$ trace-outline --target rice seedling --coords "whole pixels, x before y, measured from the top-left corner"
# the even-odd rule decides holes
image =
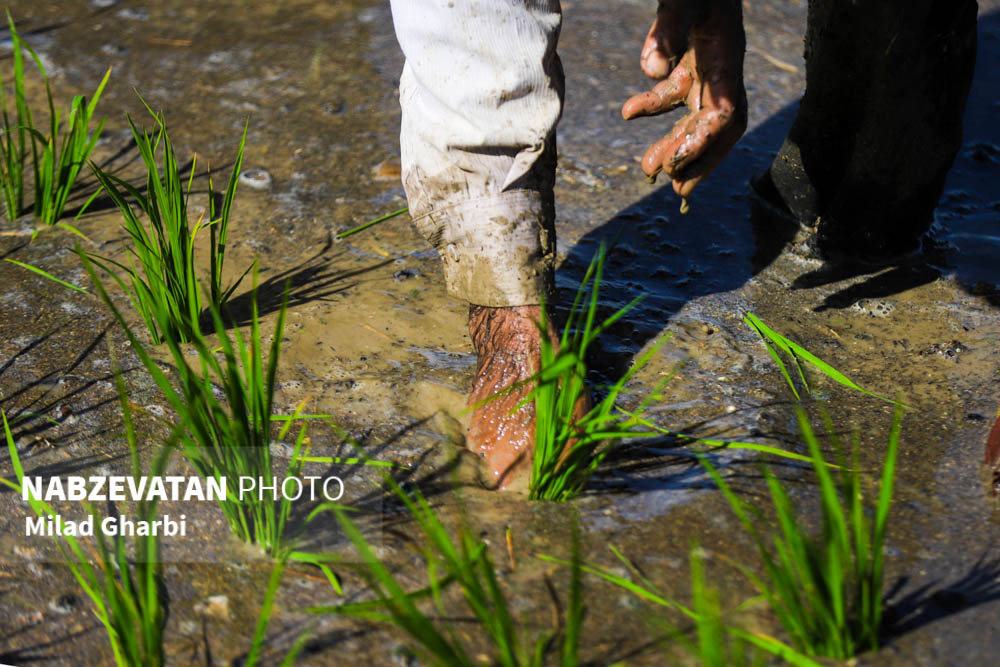
[[[0,174],[6,212],[9,219],[14,220],[25,211],[24,176],[30,142],[34,182],[33,212],[44,224],[53,225],[61,218],[80,171],[90,158],[103,130],[104,120],[100,120],[92,133],[90,129],[96,108],[110,75],[109,68],[89,100],[84,96],[75,96],[64,120],[56,108],[48,75],[40,58],[20,36],[8,10],[7,16],[13,49],[14,72],[15,118],[13,126],[8,115],[5,94],[0,90],[0,106],[3,110],[3,136],[0,140],[0,156],[2,163]],[[28,53],[45,81],[49,119],[48,135],[44,134],[35,127],[31,111],[27,104],[24,91],[24,52]]]
[[[771,655],[801,667],[818,667],[818,663],[777,639],[758,632],[752,632],[726,622],[721,605],[718,591],[707,583],[702,550],[696,547],[691,550],[689,556],[691,574],[692,604],[687,606],[666,596],[627,558],[613,546],[609,547],[631,574],[632,579],[591,563],[580,565],[582,571],[592,574],[662,608],[679,612],[694,624],[695,641],[691,641],[684,633],[679,631],[664,617],[656,619],[658,625],[667,627],[667,648],[673,640],[698,659],[698,664],[710,667],[728,667],[734,665],[762,664],[765,655]],[[544,555],[540,559],[565,564],[571,564],[564,560]],[[736,611],[748,605],[744,603]]]
[[[101,119],[92,133],[90,127],[97,105],[111,73],[109,68],[89,101],[85,96],[74,96],[67,114],[65,127],[54,104],[50,85],[47,75],[45,76],[50,122],[49,134],[45,137],[37,133],[33,133],[34,187],[34,214],[46,225],[54,225],[62,216],[80,171],[90,158],[102,132],[105,120]],[[42,69],[41,62],[36,59],[36,63]]]
[[[276,475],[271,453],[272,425],[284,420],[276,439],[284,439],[294,422],[304,419],[298,411],[283,420],[273,414],[273,398],[287,306],[287,291],[278,315],[268,357],[265,362],[256,299],[256,274],[254,280],[250,337],[247,341],[237,329],[231,334],[227,331],[218,308],[211,306],[219,350],[224,358],[220,361],[208,341],[198,332],[192,341],[195,361],[187,354],[177,338],[168,335],[165,340],[178,377],[179,389],[175,389],[167,376],[138,339],[108,295],[88,256],[81,252],[80,256],[98,294],[124,329],[133,349],[178,417],[178,449],[197,472],[207,478],[236,480],[243,476],[271,481]],[[233,484],[226,484],[227,496],[218,503],[234,534],[245,542],[258,544],[271,555],[279,555],[285,543],[283,535],[291,509],[291,501],[282,493],[277,501],[271,495],[259,493],[240,494]],[[285,477],[298,477],[303,464],[298,458],[307,455],[310,447],[304,421],[295,440],[292,459]],[[222,388],[217,397],[215,384]]]
[[[164,664],[163,633],[166,618],[162,595],[163,573],[158,536],[154,534],[135,538],[132,557],[128,554],[125,540],[122,536],[107,537],[99,527],[94,529],[94,548],[68,534],[53,536],[74,577],[94,606],[94,612],[106,631],[116,663],[120,667],[147,665],[154,667]],[[163,475],[173,446],[169,441],[154,457],[148,473],[144,472],[140,463],[131,413],[120,376],[116,378],[134,477]],[[21,495],[25,473],[5,414],[2,414],[7,447],[17,481],[0,478],[1,482]],[[135,513],[137,521],[154,521],[158,516],[156,499],[138,501]],[[44,500],[35,498],[29,492],[28,503],[38,518],[58,515],[57,511]],[[90,502],[85,507],[97,527],[101,524],[101,516]]]
[[[408,208],[403,208],[384,215],[346,231],[337,234],[336,239],[341,240],[385,221],[410,212]]]
[[[746,575],[767,601],[797,648],[808,654],[847,659],[861,651],[877,649],[883,608],[882,592],[885,536],[894,483],[902,410],[897,405],[887,446],[877,501],[873,508],[864,501],[862,480],[858,465],[858,441],[854,441],[852,466],[839,469],[837,480],[822,456],[817,439],[803,411],[798,409],[799,425],[813,460],[813,471],[818,482],[820,495],[821,532],[816,538],[809,534],[784,487],[767,466],[763,468],[780,531],[767,538],[751,518],[750,508],[737,496],[707,459],[703,463],[755,545],[764,563],[765,576],[757,576],[741,563],[733,563]],[[831,440],[840,447],[828,423]]]
[[[796,399],[801,401],[801,396],[785,364],[778,353],[778,349],[789,356],[794,363],[797,374],[807,395],[811,390],[802,361],[806,362],[837,383],[878,399],[901,406],[899,402],[877,394],[860,386],[835,368],[793,341],[771,329],[754,314],[748,312],[742,320],[760,336],[773,360],[774,360]]]
[[[449,617],[441,594],[447,585],[458,584],[466,605],[484,631],[484,641],[490,648],[489,663],[510,667],[541,667],[550,653],[555,654],[561,666],[570,667],[578,664],[577,650],[584,613],[578,544],[575,538],[565,626],[562,631],[555,630],[541,634],[531,643],[526,643],[504,595],[485,543],[475,537],[463,525],[455,541],[420,492],[409,494],[387,479],[418,524],[426,540],[425,555],[428,585],[418,591],[407,592],[385,564],[380,561],[367,541],[342,508],[328,503],[313,512],[333,511],[361,559],[361,573],[376,596],[374,601],[310,608],[311,613],[332,614],[395,626],[407,634],[416,644],[417,653],[431,664],[464,667],[478,662],[455,628],[445,621],[432,618],[417,605],[420,600],[430,597],[441,619]]]
[[[132,240],[128,265],[89,253],[90,260],[110,275],[129,296],[133,305],[140,314],[155,345],[171,338],[190,343],[200,335],[199,322],[205,303],[196,275],[195,251],[197,233],[206,228],[209,235],[209,305],[222,312],[229,298],[252,267],[248,267],[228,289],[223,287],[223,273],[230,217],[245,145],[247,130],[245,125],[229,181],[219,206],[209,178],[209,202],[208,219],[189,220],[188,207],[197,159],[193,161],[190,175],[185,184],[162,114],[157,114],[147,107],[156,124],[155,132],[140,130],[129,116],[128,121],[146,171],[146,186],[144,192],[122,179],[103,171],[95,164],[90,165],[102,188],[117,206],[124,220],[124,226]],[[157,166],[157,154],[162,146],[162,168]],[[116,268],[126,274],[128,282],[115,275]],[[133,200],[142,216],[128,202]]]
[[[30,114],[24,95],[24,62],[22,41],[8,12],[8,18],[13,46],[13,86],[15,98],[14,115],[13,123],[8,110],[5,82],[0,79],[0,104],[3,126],[0,135],[0,187],[3,191],[5,211],[8,219],[12,221],[18,218],[24,211],[24,174],[30,141],[29,130],[32,126]]]
[[[638,304],[640,296],[598,324],[596,317],[606,251],[603,243],[587,270],[574,299],[557,349],[548,336],[547,314],[543,303],[539,325],[541,333],[540,368],[531,378],[510,387],[487,399],[492,400],[530,382],[534,387],[517,408],[533,400],[536,413],[535,445],[529,488],[530,499],[565,501],[578,495],[614,445],[623,438],[656,437],[655,431],[642,426],[641,415],[669,379],[662,381],[632,413],[616,410],[616,403],[625,385],[656,353],[668,338],[662,338],[637,360],[627,372],[605,391],[604,397],[580,418],[575,417],[577,406],[588,398],[586,355],[594,340]],[[583,303],[589,289],[589,299]]]
[[[243,663],[247,667],[252,667],[260,662],[264,647],[266,631],[274,608],[275,599],[288,561],[292,560],[317,567],[323,573],[333,589],[339,595],[344,594],[339,580],[330,568],[329,563],[341,560],[336,555],[307,552],[296,550],[294,542],[288,541],[277,554],[271,572],[250,648]],[[360,452],[360,457],[316,457],[303,454],[292,458],[300,463],[311,462],[320,462],[330,464],[355,465],[359,464],[380,467],[394,467],[393,463],[369,459],[350,435],[331,422],[329,423],[345,442]],[[281,662],[282,667],[292,665],[307,645],[310,635],[308,630],[298,637]],[[312,522],[324,509],[313,511],[305,520],[306,525]],[[326,419],[324,415],[300,415],[301,418],[318,417]],[[324,503],[325,508],[331,507],[332,503]]]
[[[707,584],[703,556],[699,548],[691,549],[689,557],[691,573],[692,597],[692,610],[695,616],[695,626],[697,643],[688,646],[689,650],[698,656],[700,665],[707,667],[728,667],[732,665],[762,664],[761,655],[749,655],[747,643],[738,636],[727,634],[722,612],[719,591]]]
[[[288,558],[286,554],[277,559],[272,565],[270,576],[250,647],[245,658],[241,664],[245,667],[254,667],[261,662],[261,658],[265,642],[265,634],[274,610],[276,594],[281,582]],[[310,637],[308,632],[299,636],[280,663],[280,667],[287,667],[293,664],[305,648]]]
[[[266,630],[273,612],[275,596],[279,587],[286,562],[285,558],[280,558],[273,564],[261,609],[259,613],[254,635],[252,640],[251,647],[243,664],[247,667],[252,667],[257,664],[264,644]]]
[[[799,377],[806,391],[810,390],[803,362],[804,361],[835,381],[859,392],[902,406],[900,402],[880,396],[861,387],[835,368],[793,341],[771,329],[752,313],[747,313],[742,320],[760,336],[772,358],[777,364],[797,400],[802,400],[799,392],[778,351],[782,351],[790,357],[794,363]],[[753,451],[793,460],[812,463],[813,456],[800,454],[768,444],[704,438],[667,429],[624,409],[619,407],[618,411],[631,418],[638,424],[661,434],[696,444],[706,445],[712,447]],[[827,463],[828,467],[839,468],[837,464]]]

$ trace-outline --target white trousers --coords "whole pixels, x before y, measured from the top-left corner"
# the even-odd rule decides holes
[[[416,227],[441,255],[449,293],[474,304],[493,307],[535,304],[552,289],[555,247],[553,188],[555,168],[555,128],[562,110],[564,79],[556,48],[561,22],[560,0],[391,0],[395,30],[406,60],[400,83],[402,180]]]

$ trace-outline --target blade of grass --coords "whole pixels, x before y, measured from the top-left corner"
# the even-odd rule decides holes
[[[755,315],[747,312],[743,320],[759,334],[766,344],[773,357],[777,356],[768,343],[769,340],[796,360],[801,359],[809,363],[822,373],[840,384],[875,398],[900,406],[900,402],[877,394],[858,385],[845,375],[832,366],[793,341],[772,330]],[[784,375],[791,385],[791,380],[780,361],[776,359],[781,367]],[[805,380],[804,373],[801,379]]]
[[[33,272],[58,284],[69,289],[87,294],[89,294],[88,290],[58,278],[38,267],[22,262],[8,258],[3,260]]]
[[[253,667],[257,664],[264,641],[267,627],[273,612],[274,601],[280,584],[286,561],[279,559],[272,566],[264,598],[249,651],[244,663],[245,667]]]
[[[409,212],[409,208],[403,208],[382,216],[363,224],[341,233],[336,236],[336,240],[341,240],[371,227],[382,222],[407,213]]]

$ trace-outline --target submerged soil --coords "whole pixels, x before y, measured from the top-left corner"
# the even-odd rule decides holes
[[[475,460],[463,452],[464,404],[475,360],[466,330],[467,306],[446,296],[438,259],[402,216],[338,243],[334,234],[406,205],[392,165],[398,160],[396,87],[402,63],[386,3],[238,0],[210,2],[10,2],[20,30],[46,63],[59,103],[92,91],[109,65],[114,71],[99,108],[109,118],[96,161],[138,184],[142,173],[124,114],[151,125],[135,91],[166,116],[179,158],[195,159],[194,217],[205,211],[208,165],[217,188],[226,180],[245,121],[250,118],[244,169],[250,171],[237,196],[226,271],[234,279],[257,258],[265,336],[271,335],[286,281],[290,300],[279,374],[278,410],[326,413],[377,458],[401,464],[399,477],[420,487],[451,526],[462,517],[486,540],[525,636],[553,627],[565,608],[566,570],[537,556],[569,557],[573,523],[582,526],[582,554],[602,567],[621,568],[608,546],[615,545],[670,597],[689,600],[688,550],[694,544],[757,568],[753,546],[689,452],[672,440],[630,444],[614,454],[583,497],[569,504],[533,503],[480,488]],[[629,387],[625,404],[634,405],[664,376],[676,372],[650,416],[667,428],[701,436],[775,443],[801,452],[791,393],[762,344],[741,320],[749,310],[874,392],[905,401],[898,483],[885,557],[891,617],[884,650],[861,659],[866,664],[984,664],[1000,652],[1000,516],[981,465],[984,442],[997,410],[1000,327],[999,292],[1000,133],[993,121],[1000,104],[1000,4],[981,1],[980,54],[963,144],[922,257],[871,274],[829,269],[807,256],[752,205],[747,181],[766,167],[790,123],[805,79],[801,54],[806,6],[794,0],[745,3],[750,129],[733,154],[695,195],[685,216],[668,186],[646,184],[635,159],[670,121],[620,121],[620,103],[646,84],[636,65],[650,17],[649,2],[566,1],[561,50],[568,80],[557,187],[560,296],[572,294],[598,244],[616,237],[601,298],[609,312],[643,293],[646,299],[607,336],[592,360],[595,383],[618,377],[637,355],[664,336],[672,336]],[[114,385],[112,358],[120,359],[147,451],[163,442],[170,411],[106,311],[94,298],[65,290],[9,263],[0,263],[0,404],[11,419],[27,474],[124,474],[128,458]],[[197,503],[163,508],[189,519],[189,537],[166,542],[167,651],[171,665],[238,662],[248,648],[269,572],[265,558],[234,541],[215,506]],[[6,490],[0,496],[0,663],[106,664],[113,660],[103,632],[50,540],[20,538],[28,507]],[[268,662],[277,663],[300,632],[312,628],[304,664],[410,664],[404,636],[366,624],[302,613],[306,607],[364,599],[364,583],[346,568],[342,598],[315,572],[296,566],[286,574],[269,631]],[[593,663],[662,664],[649,609],[625,593],[587,578],[584,656]],[[414,588],[425,584],[415,528],[382,491],[376,470],[315,465],[311,472],[341,475],[369,537],[403,581]],[[837,432],[860,437],[862,463],[875,480],[892,420],[892,406],[812,375],[811,415],[829,412]],[[30,237],[33,220],[0,223],[0,257],[31,263],[80,286],[88,281],[72,249],[77,237],[57,228]],[[99,254],[125,258],[120,217],[100,198],[76,224]],[[740,493],[762,499],[757,457],[732,451],[714,455]],[[708,572],[733,606],[753,593],[734,568],[715,557]],[[303,548],[347,552],[332,520],[306,527]],[[309,427],[315,455],[336,456],[350,451],[330,425],[315,422]],[[800,466],[776,464],[803,508],[815,502],[814,489]],[[780,634],[770,616],[755,607],[741,622]],[[247,324],[249,283],[236,291],[236,311]],[[29,84],[29,101],[41,109],[43,90],[36,79]],[[85,175],[75,206],[92,192],[93,178]],[[311,507],[301,503],[293,514],[298,524]],[[459,622],[461,633],[476,636],[471,623]],[[291,435],[274,453],[287,456]]]

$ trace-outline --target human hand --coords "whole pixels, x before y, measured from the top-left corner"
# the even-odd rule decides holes
[[[631,97],[621,109],[624,120],[662,114],[683,105],[688,106],[688,113],[675,124],[671,132],[648,148],[641,163],[644,173],[653,179],[662,170],[671,178],[676,193],[685,198],[723,160],[745,131],[747,122],[747,105],[743,79],[743,60],[745,44],[740,0],[660,0],[657,15],[646,38],[641,57],[641,68],[649,78],[663,79],[650,90]]]

